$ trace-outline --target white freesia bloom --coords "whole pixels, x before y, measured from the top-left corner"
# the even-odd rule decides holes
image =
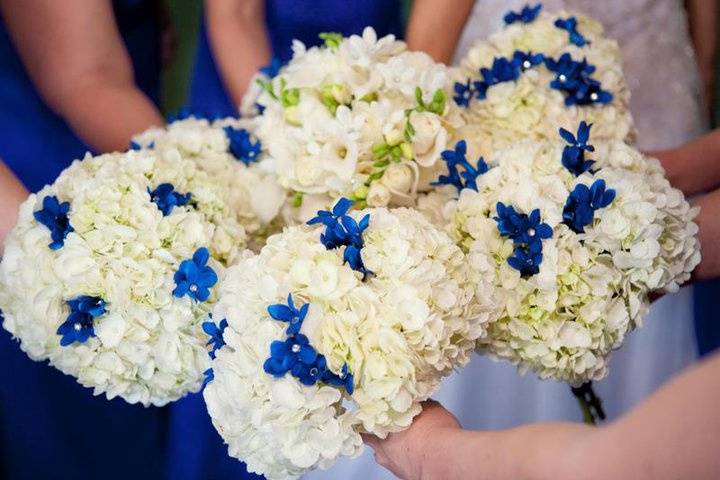
[[[477,297],[498,305],[497,317],[491,320],[488,334],[478,340],[478,351],[515,363],[522,371],[532,370],[542,378],[553,378],[575,385],[602,378],[607,374],[609,353],[621,346],[626,334],[640,325],[648,307],[648,295],[653,292],[673,292],[688,278],[700,259],[696,225],[692,220],[698,211],[691,208],[680,192],[670,186],[659,163],[620,141],[591,141],[597,149],[587,157],[596,160],[592,171],[576,176],[564,167],[561,160],[565,143],[559,140],[548,142],[524,141],[488,156],[489,171],[477,179],[477,190],[464,188],[456,201],[450,199],[454,189],[448,187],[421,197],[418,208],[436,223],[446,222],[453,237],[462,247],[477,278],[486,280],[477,286]],[[542,240],[542,258],[537,274],[522,274],[507,262],[515,250],[512,238],[501,236],[496,219],[498,201],[526,215],[539,208],[541,221],[552,228],[552,237]],[[591,223],[578,233],[564,222],[563,212],[569,195],[579,185],[591,186],[600,179],[615,192],[614,200],[608,206],[595,210]]]
[[[119,396],[131,403],[162,405],[200,388],[204,371],[209,363],[201,324],[216,298],[212,290],[207,302],[172,295],[176,285],[174,275],[180,265],[203,246],[210,251],[209,266],[218,274],[245,248],[245,231],[236,219],[227,190],[193,160],[185,159],[175,150],[168,149],[158,152],[147,150],[90,157],[75,162],[61,174],[55,183],[30,196],[21,208],[18,224],[7,238],[4,258],[0,267],[0,304],[5,316],[3,326],[20,341],[20,346],[33,360],[46,360],[65,373],[76,377],[80,383],[109,398]],[[69,301],[84,296],[99,297],[106,303],[105,313],[91,320],[94,336],[62,346],[59,331],[71,312]],[[61,248],[50,250],[51,230],[34,219],[34,213],[42,209],[44,200],[52,195],[69,204],[68,220],[73,230],[67,235]],[[177,192],[191,195],[191,203],[175,206],[166,217],[148,193],[164,183],[171,183]]]
[[[350,213],[357,220],[369,213],[369,226],[363,234],[362,260],[373,273],[366,278],[343,263],[343,247],[328,251],[320,241],[321,227],[296,226],[270,238],[260,254],[248,256],[227,271],[213,315],[215,322],[228,321],[223,334],[224,346],[217,351],[213,366],[214,378],[204,391],[212,421],[229,446],[229,454],[245,461],[251,471],[264,474],[269,479],[296,478],[309,469],[329,467],[339,455],[358,455],[363,445],[358,433],[365,431],[381,436],[406,428],[421,409],[420,404],[437,389],[440,379],[468,361],[491,316],[488,310],[478,305],[465,256],[445,233],[429,224],[419,213],[408,209],[388,210],[379,208]],[[308,303],[308,312],[298,333],[306,335],[312,347],[326,359],[329,370],[339,375],[344,365],[352,376],[353,392],[321,381],[307,387],[289,373],[278,379],[263,370],[273,341],[286,339],[288,324],[269,317],[268,306],[285,303],[290,293],[297,308]]]

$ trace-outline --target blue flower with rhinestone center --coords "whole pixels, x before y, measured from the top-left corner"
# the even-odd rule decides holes
[[[564,148],[562,155],[562,163],[564,167],[576,176],[578,176],[586,172],[590,171],[595,161],[585,159],[585,152],[594,152],[594,146],[588,143],[592,124],[588,124],[584,121],[581,121],[577,131],[577,136],[561,127],[559,133],[562,139],[569,144]]]
[[[188,260],[183,260],[174,276],[176,287],[172,292],[175,297],[180,298],[186,295],[198,302],[205,302],[209,297],[211,288],[217,283],[218,279],[217,275],[211,267],[207,266],[209,258],[209,251],[204,247],[197,249],[192,258]]]
[[[542,240],[551,238],[553,234],[552,228],[547,224],[542,222],[539,209],[534,209],[529,215],[517,212],[513,206],[507,206],[499,201],[496,206],[497,216],[493,218],[497,223],[497,227],[501,236],[511,238],[513,242],[513,255],[508,258],[507,262],[513,268],[519,271],[523,277],[528,277],[539,273],[539,268],[543,258],[542,251]]]
[[[101,297],[87,296],[82,296],[66,301],[70,309],[70,313],[65,322],[60,325],[56,333],[61,336],[60,345],[64,347],[72,344],[76,342],[80,343],[84,343],[91,337],[95,337],[94,323],[94,319],[103,315],[106,313],[106,303]]]
[[[223,129],[229,141],[229,151],[236,159],[247,165],[258,160],[262,147],[260,140],[254,142],[249,132],[244,129],[238,129],[228,126]]]

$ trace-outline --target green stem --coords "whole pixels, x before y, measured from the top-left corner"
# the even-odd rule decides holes
[[[595,392],[593,388],[592,382],[587,382],[579,387],[571,387],[571,391],[578,401],[582,412],[585,423],[594,424],[606,418],[605,413],[602,407],[602,402]]]

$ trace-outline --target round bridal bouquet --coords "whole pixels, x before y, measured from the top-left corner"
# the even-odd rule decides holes
[[[554,378],[576,386],[605,377],[608,369],[607,359],[612,350],[619,348],[628,332],[640,325],[647,308],[649,293],[676,291],[700,260],[696,226],[692,220],[698,211],[690,207],[681,192],[670,186],[658,161],[645,157],[635,149],[619,141],[590,141],[591,126],[582,122],[576,133],[561,129],[556,141],[524,141],[494,153],[487,162],[468,160],[465,143],[460,141],[455,150],[444,153],[449,171],[438,180],[444,189],[423,199],[420,206],[436,220],[446,218],[452,236],[467,254],[468,263],[477,275],[490,281],[478,285],[477,298],[490,298],[501,307],[498,316],[489,323],[488,334],[478,340],[478,350],[518,365],[521,370],[533,370],[542,378]]]
[[[312,468],[328,468],[339,455],[358,455],[362,444],[359,431],[382,436],[408,427],[421,408],[419,404],[437,389],[440,379],[467,362],[477,339],[484,334],[489,314],[474,302],[473,286],[463,253],[448,236],[414,210],[377,208],[350,212],[351,200],[341,198],[331,211],[322,211],[306,225],[287,228],[283,233],[271,237],[258,255],[247,254],[238,264],[228,269],[207,329],[213,336],[212,366],[204,394],[214,425],[229,446],[229,454],[246,462],[249,469],[272,479],[295,478]]]
[[[47,360],[62,372],[76,377],[80,383],[109,398],[119,396],[131,403],[162,405],[200,388],[208,364],[202,322],[216,298],[214,288],[223,267],[238,258],[246,243],[246,234],[231,207],[228,191],[194,161],[181,157],[177,151],[143,151],[100,155],[73,162],[53,184],[30,196],[21,207],[18,224],[5,241],[5,254],[0,265],[0,306],[4,315],[4,328],[20,341],[21,348],[34,360]]]
[[[559,126],[571,131],[581,120],[595,125],[594,136],[599,139],[627,140],[633,136],[633,123],[629,108],[629,91],[624,79],[620,50],[617,42],[604,37],[602,26],[590,18],[563,11],[552,14],[544,12],[541,5],[528,6],[519,12],[510,12],[505,16],[506,27],[474,45],[455,71],[455,102],[461,109],[466,124],[457,135],[468,140],[468,150],[474,154],[488,156],[495,148],[502,148],[522,139],[553,139]]]
[[[285,67],[265,68],[243,103],[262,112],[255,120],[257,124],[256,134],[270,158],[281,185],[294,193],[295,218],[305,220],[320,208],[327,208],[336,197],[345,196],[367,206],[411,206],[419,188],[427,183],[427,172],[435,172],[451,131],[450,118],[455,106],[447,102],[445,90],[451,85],[447,67],[434,61],[424,53],[407,51],[406,45],[391,36],[378,39],[372,28],[366,28],[361,36],[355,35],[346,38],[334,33],[322,34],[326,46],[307,48],[297,40],[293,45],[293,58]]]

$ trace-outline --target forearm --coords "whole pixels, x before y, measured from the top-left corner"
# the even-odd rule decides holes
[[[0,160],[0,255],[2,255],[5,237],[14,226],[17,220],[18,208],[21,203],[25,200],[28,194],[26,190],[9,169]]]
[[[666,171],[671,184],[688,195],[711,190],[720,186],[720,129],[704,135],[680,148],[656,153]]]
[[[692,39],[698,63],[704,82],[712,81],[714,71],[716,43],[717,0],[687,0],[686,4],[688,12],[689,22]]]
[[[716,190],[700,198],[695,204],[700,206],[700,212],[696,218],[696,222],[700,227],[699,236],[701,246],[702,260],[700,264],[693,273],[695,280],[703,280],[716,278],[720,277],[720,220],[720,190]]]
[[[264,1],[248,0],[241,2],[237,0],[207,0],[206,5],[206,15],[209,39],[213,54],[226,89],[235,105],[239,105],[252,78],[259,69],[270,62],[271,54],[264,18]]]
[[[582,424],[562,423],[540,423],[497,432],[476,432],[457,429],[443,429],[432,435],[432,443],[426,446],[421,462],[421,479],[526,480],[606,480],[610,478],[631,478],[637,480],[669,480],[681,478],[699,480],[719,478],[720,460],[716,452],[720,434],[720,412],[717,408],[717,399],[720,394],[720,354],[682,375],[655,394],[628,415],[608,426],[596,428]]]
[[[432,0],[414,0],[406,35],[408,46],[411,50],[423,51],[431,55],[436,61],[449,63],[452,57],[465,24],[474,4],[474,0],[448,0],[444,1]]]
[[[448,429],[438,434],[433,433],[433,444],[426,451],[422,464],[422,480],[446,479],[451,480],[471,479],[476,480],[556,480],[586,478],[582,473],[586,468],[581,465],[583,445],[589,445],[598,429],[583,424],[575,423],[538,423],[501,431],[479,432],[456,429]]]
[[[65,96],[60,106],[56,109],[80,138],[94,150],[100,152],[127,150],[132,136],[154,126],[164,125],[164,120],[155,106],[135,85],[101,78],[96,80],[90,79],[78,85]]]

